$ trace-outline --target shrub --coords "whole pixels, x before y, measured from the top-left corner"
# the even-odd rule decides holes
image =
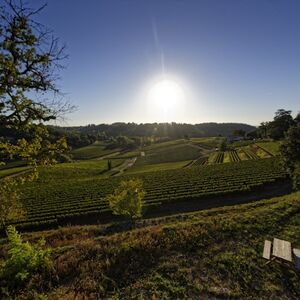
[[[31,276],[42,270],[49,269],[51,265],[50,255],[51,253],[50,249],[44,249],[45,240],[40,239],[36,245],[32,245],[28,242],[23,242],[20,235],[13,226],[8,226],[7,230],[8,242],[9,249],[8,252],[8,257],[5,262],[2,268],[0,273],[0,277],[2,281],[6,282],[9,289],[14,289],[20,287],[22,283],[30,279]]]
[[[142,200],[144,199],[145,193],[143,189],[143,182],[139,179],[133,179],[126,181],[122,181],[119,186],[114,192],[114,193],[108,196],[109,205],[112,210],[114,214],[127,216],[133,220],[142,216]]]

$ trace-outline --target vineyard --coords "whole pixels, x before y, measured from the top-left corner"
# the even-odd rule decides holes
[[[236,150],[231,150],[229,153],[230,158],[231,162],[237,162],[241,160],[239,156],[238,155]]]
[[[276,158],[261,160],[251,160],[228,164],[202,165],[188,168],[165,171],[159,171],[139,174],[138,177],[143,180],[146,193],[144,207],[147,209],[167,202],[196,200],[209,202],[208,198],[224,195],[251,191],[263,185],[286,177],[286,173],[280,167]],[[42,173],[38,180],[23,187],[23,201],[27,211],[27,217],[15,223],[20,227],[51,226],[65,222],[72,218],[98,216],[100,221],[102,217],[111,215],[105,196],[111,193],[121,180],[137,176],[131,175],[110,178],[92,177],[74,177],[66,172],[60,176],[60,180],[56,180],[52,172],[52,176]]]
[[[146,150],[146,155],[143,157],[139,157],[136,164],[138,166],[152,164],[158,164],[163,163],[183,161],[192,160],[198,158],[201,153],[198,148],[192,146],[186,143],[179,144],[165,147],[158,147]]]
[[[106,144],[99,142],[95,142],[95,143],[88,146],[76,149],[70,152],[75,159],[92,159],[104,156],[111,155],[119,153],[120,149],[109,149],[107,144]]]

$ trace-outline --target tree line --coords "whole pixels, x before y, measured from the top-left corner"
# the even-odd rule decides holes
[[[275,140],[279,140],[284,138],[286,133],[289,129],[290,128],[300,123],[300,111],[295,118],[293,118],[291,110],[279,109],[275,112],[275,115],[272,121],[270,121],[262,122],[255,133],[257,137],[266,138],[270,138]]]

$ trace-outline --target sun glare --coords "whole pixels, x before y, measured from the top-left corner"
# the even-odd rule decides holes
[[[148,95],[148,100],[153,109],[155,109],[157,113],[161,112],[170,117],[175,112],[179,110],[181,106],[184,99],[184,92],[181,86],[177,82],[165,79],[158,82],[150,88]]]

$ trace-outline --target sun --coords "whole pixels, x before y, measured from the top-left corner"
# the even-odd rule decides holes
[[[166,114],[173,112],[179,109],[184,99],[184,93],[183,88],[176,82],[168,79],[164,79],[159,81],[152,86],[149,90],[148,95],[148,99],[151,105],[158,111],[160,110]]]

